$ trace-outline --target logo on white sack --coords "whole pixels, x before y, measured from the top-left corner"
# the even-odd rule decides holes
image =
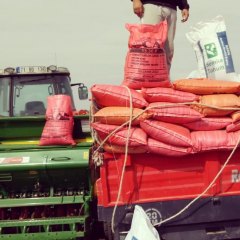
[[[161,214],[157,209],[153,208],[150,208],[145,211],[150,220],[153,226],[154,225],[158,223],[162,220],[162,216]]]
[[[212,58],[217,56],[218,54],[217,49],[215,43],[212,43],[204,45],[205,50],[208,58]]]

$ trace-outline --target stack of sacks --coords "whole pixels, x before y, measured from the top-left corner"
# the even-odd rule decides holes
[[[146,110],[148,103],[139,91],[143,87],[169,87],[171,86],[164,47],[167,36],[167,22],[163,21],[157,25],[143,24],[126,24],[126,28],[129,32],[128,49],[125,61],[123,86],[103,85],[94,85],[91,90],[95,105],[98,110],[94,115],[94,123],[92,123],[92,127],[95,131],[100,142],[107,138],[104,142],[103,146],[106,151],[124,153],[128,135],[129,135],[128,149],[128,153],[143,153],[148,151],[148,140],[147,133],[141,128],[140,123],[152,116]],[[121,127],[118,127],[130,120],[130,114],[134,119],[131,124],[131,129],[129,134],[127,123]],[[131,88],[132,105],[133,109],[130,108],[130,101],[129,90],[125,86]],[[109,136],[112,132],[113,134]]]
[[[205,151],[223,149],[233,149],[237,143],[240,133],[240,110],[240,100],[238,95],[240,92],[240,83],[228,81],[208,79],[182,79],[174,81],[171,88],[158,87],[154,88],[142,88],[141,91],[130,89],[132,100],[132,114],[133,118],[132,125],[129,137],[129,153],[142,153],[147,152],[170,156],[181,156]],[[130,107],[130,98],[128,89],[123,86],[105,85],[95,85],[91,88],[93,101],[97,107],[94,113],[93,118],[92,128],[96,133],[100,142],[108,138],[103,145],[104,150],[108,152],[124,153],[128,134],[128,125],[131,111]]]
[[[240,117],[238,109],[240,110],[240,101],[239,97],[240,89],[240,82],[218,80],[208,79],[205,78],[201,79],[186,79],[178,80],[173,83],[173,89],[195,94],[199,96],[199,100],[197,104],[191,105],[191,108],[201,113],[203,117],[199,121],[195,121],[189,124],[184,124],[184,126],[191,130],[191,137],[193,145],[193,152],[198,152],[210,150],[225,149],[232,149],[237,145],[240,134],[239,129],[240,129],[239,124]]]
[[[240,87],[239,82],[221,81],[204,78],[205,79],[182,79],[171,83],[169,79],[165,53],[163,47],[165,43],[167,35],[167,23],[164,21],[156,25],[143,25],[127,24],[126,27],[130,33],[124,71],[124,79],[121,86],[107,85],[95,85],[91,88],[94,106],[96,106],[93,117],[92,129],[96,132],[97,137],[102,144],[105,151],[120,153],[124,153],[128,136],[129,138],[128,153],[140,153],[147,152],[172,156],[180,156],[208,150],[221,149],[232,149],[237,142],[237,132],[232,132],[240,129],[240,124],[235,124],[240,118],[240,114],[236,110],[240,105],[238,94]],[[128,131],[130,116],[133,116],[130,133]],[[130,107],[130,99],[132,98],[132,110]]]
[[[128,127],[126,123],[129,121],[131,113],[134,120],[131,122],[132,127],[130,131],[129,138],[129,144],[128,153],[142,153],[147,152],[147,135],[140,127],[140,123],[151,116],[144,110],[148,105],[147,101],[143,98],[142,94],[134,90],[130,89],[132,100],[132,113],[130,107],[125,107],[130,105],[130,97],[128,89],[123,86],[106,85],[102,84],[103,85],[94,85],[91,89],[93,100],[95,104],[96,108],[94,111],[95,112],[93,116],[94,121],[91,125],[92,128],[97,134],[99,141],[103,141],[107,137],[109,137],[103,147],[105,151],[119,153],[124,153],[128,134]],[[109,136],[109,134],[113,132],[115,133]],[[119,127],[124,124],[125,126]],[[115,132],[113,131],[118,130]]]

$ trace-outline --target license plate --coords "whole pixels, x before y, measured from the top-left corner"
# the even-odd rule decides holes
[[[24,74],[28,73],[30,74],[33,73],[47,73],[47,67],[43,66],[20,66],[22,67],[17,67],[16,70],[17,73],[26,73]]]

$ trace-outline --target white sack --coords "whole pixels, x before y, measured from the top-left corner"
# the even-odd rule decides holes
[[[157,231],[151,223],[148,216],[147,215],[141,206],[136,205],[134,211],[134,213],[132,221],[130,230],[127,235],[125,239],[126,240],[161,240]]]
[[[228,42],[226,30],[226,26],[224,20],[222,16],[217,16],[212,20],[208,22],[199,22],[196,26],[192,28],[190,32],[185,35],[191,44],[195,52],[197,60],[198,66],[198,72],[197,70],[198,77],[210,78],[220,80],[225,80],[238,81],[237,73],[235,73],[232,56]]]

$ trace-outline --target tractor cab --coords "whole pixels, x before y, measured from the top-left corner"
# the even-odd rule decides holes
[[[78,86],[79,99],[86,99],[88,96],[88,92],[87,88],[83,83],[71,84],[70,72],[64,67],[57,67],[52,65],[48,67],[42,66],[28,66],[12,68],[7,68],[3,70],[0,70],[0,117],[11,117],[30,116],[45,115],[47,104],[47,97],[53,95],[62,94],[69,95],[72,100],[72,109],[75,110],[75,108],[71,86]]]

